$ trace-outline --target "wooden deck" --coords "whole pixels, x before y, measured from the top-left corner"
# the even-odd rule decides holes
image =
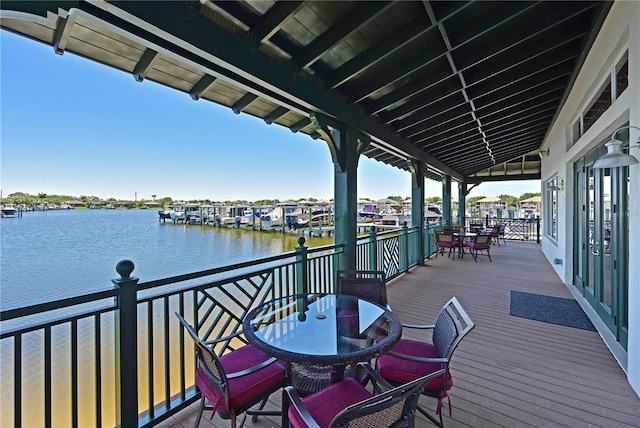
[[[476,324],[475,328],[462,342],[454,354],[451,369],[455,384],[450,393],[453,410],[451,419],[445,411],[446,428],[470,427],[640,427],[640,399],[630,386],[624,373],[596,332],[509,316],[509,291],[513,290],[566,298],[573,298],[543,256],[539,245],[517,242],[509,242],[501,247],[492,247],[492,263],[485,257],[479,257],[477,264],[468,253],[462,260],[445,257],[428,259],[425,266],[417,267],[389,283],[388,294],[391,305],[402,321],[408,323],[433,323],[440,309],[451,296],[456,296]],[[196,406],[165,422],[162,426],[193,427]],[[209,419],[209,412],[205,412],[200,427],[229,427],[229,422],[216,417]],[[247,419],[247,427],[278,427],[279,419],[262,417],[255,423]],[[435,401],[423,396],[419,402],[432,411],[435,407]],[[419,414],[416,426],[421,427],[434,426]],[[274,393],[272,406],[279,406],[280,396]],[[406,337],[420,338],[412,332],[406,331]]]

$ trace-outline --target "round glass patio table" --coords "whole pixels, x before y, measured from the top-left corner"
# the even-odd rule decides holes
[[[369,360],[384,353],[393,347],[400,339],[402,328],[400,321],[393,312],[375,303],[349,295],[323,294],[310,294],[286,297],[267,302],[252,310],[244,319],[243,326],[245,336],[252,345],[265,353],[290,363],[300,363],[301,368],[306,365],[331,367],[331,383],[343,378],[345,367],[350,364]]]

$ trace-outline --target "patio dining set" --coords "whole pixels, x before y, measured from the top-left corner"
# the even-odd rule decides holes
[[[491,228],[486,228],[481,224],[477,224],[471,223],[468,229],[463,226],[452,228],[445,228],[440,232],[436,232],[435,238],[436,250],[436,258],[440,255],[444,255],[445,251],[448,251],[448,256],[455,260],[457,254],[457,259],[462,259],[467,249],[477,264],[478,255],[486,255],[491,263],[490,249],[492,245],[497,244],[499,247],[501,238],[506,245],[505,234],[505,225],[500,224],[492,226]]]
[[[203,411],[210,410],[236,427],[238,416],[243,415],[239,425],[243,425],[248,414],[255,420],[261,415],[278,416],[282,427],[318,427],[363,426],[380,427],[415,426],[416,411],[421,413],[438,427],[443,427],[442,406],[453,384],[449,366],[453,352],[461,341],[475,326],[456,297],[452,297],[442,308],[433,325],[403,325],[387,301],[385,275],[378,271],[341,271],[336,273],[335,294],[314,293],[300,294],[275,299],[258,305],[244,317],[242,330],[214,341],[208,341],[197,331],[207,331],[210,327],[191,325],[180,312],[175,314],[194,342],[198,362],[194,381],[201,394],[200,406],[194,426],[199,425]],[[419,340],[403,338],[404,329],[416,329],[432,333]],[[282,395],[281,408],[265,409],[268,399],[280,391]],[[437,401],[435,411],[428,411],[418,399],[427,395]],[[231,352],[216,353],[216,345],[222,342],[233,343]],[[452,410],[450,400],[448,404],[450,415]]]

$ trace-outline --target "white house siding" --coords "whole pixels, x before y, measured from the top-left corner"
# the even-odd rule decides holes
[[[557,273],[573,292],[573,223],[573,163],[606,140],[616,128],[626,123],[640,127],[640,25],[640,1],[615,1],[577,78],[572,90],[549,133],[543,146],[550,150],[549,156],[544,157],[542,164],[542,182],[557,175],[565,180],[564,191],[559,192],[559,232],[557,242],[544,238],[542,245],[543,252],[550,262],[556,258],[563,259],[563,264],[552,264]],[[626,371],[632,388],[640,395],[640,194],[640,164],[630,167],[630,212],[629,225],[630,229],[629,276],[629,335],[627,352],[611,340],[612,336],[605,327],[596,325],[615,356]],[[625,50],[628,50],[629,87],[576,143],[572,145],[571,126],[599,89]],[[640,150],[635,146],[630,153],[640,159]],[[631,130],[631,138],[635,140],[638,130]],[[591,308],[585,302],[586,310]]]

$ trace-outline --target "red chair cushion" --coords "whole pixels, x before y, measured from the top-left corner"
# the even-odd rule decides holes
[[[455,241],[453,242],[445,241],[438,241],[437,240],[436,245],[440,247],[452,248],[456,248],[458,245],[459,244]]]
[[[237,408],[259,396],[283,380],[286,375],[286,370],[280,363],[275,362],[268,366],[251,374],[229,380],[229,391],[231,407]],[[220,361],[227,374],[251,368],[271,358],[249,345],[247,345],[221,357]],[[201,391],[218,412],[226,413],[230,410],[226,408],[223,396],[218,389],[209,379],[203,369],[199,368],[196,373],[196,383]]]
[[[324,389],[306,397],[302,401],[304,405],[314,419],[322,428],[329,427],[336,415],[346,408],[373,396],[360,383],[351,378],[347,378]],[[302,419],[296,408],[292,406],[289,409],[288,414],[291,425],[297,428],[306,428],[307,426]]]
[[[404,384],[437,371],[441,368],[441,363],[426,363],[411,361],[386,354],[381,356],[377,360],[377,368],[382,377],[393,382]],[[433,344],[413,340],[401,339],[392,349],[392,351],[400,354],[417,357],[428,358],[440,358]],[[441,377],[429,381],[425,386],[426,389],[442,391],[449,390],[453,385],[453,381],[448,374],[446,390],[443,388],[444,382]]]
[[[464,244],[465,246],[475,250],[479,250],[490,249],[490,244],[475,244],[475,243],[471,241],[472,242],[465,242]]]

